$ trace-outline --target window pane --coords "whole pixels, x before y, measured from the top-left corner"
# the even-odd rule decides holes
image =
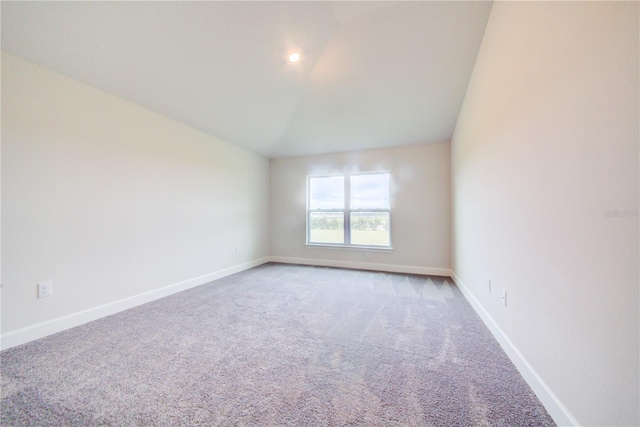
[[[336,177],[318,177],[310,178],[309,187],[309,208],[313,210],[318,209],[344,209],[344,176],[338,176]]]
[[[390,209],[389,198],[389,173],[382,174],[368,174],[351,176],[350,186],[351,185],[350,203],[351,209]]]
[[[357,213],[351,213],[350,219],[351,235],[351,243],[359,245],[380,246],[390,246],[389,219],[389,212],[359,212]]]
[[[338,213],[312,212],[309,219],[310,235],[310,243],[323,243],[344,244],[344,213]]]

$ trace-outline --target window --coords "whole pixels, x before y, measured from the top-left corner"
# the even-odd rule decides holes
[[[307,184],[307,244],[374,247],[390,247],[390,174],[386,172],[378,172],[335,176],[309,176]]]

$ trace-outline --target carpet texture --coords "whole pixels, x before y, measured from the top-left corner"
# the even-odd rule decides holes
[[[268,264],[195,288],[0,353],[2,382],[1,421],[3,426],[197,426],[550,426],[555,424],[456,286],[448,278],[276,264]]]

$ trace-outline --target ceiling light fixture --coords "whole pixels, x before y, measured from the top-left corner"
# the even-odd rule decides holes
[[[298,62],[300,59],[300,54],[297,52],[292,52],[289,56],[288,58],[289,62],[294,63]]]

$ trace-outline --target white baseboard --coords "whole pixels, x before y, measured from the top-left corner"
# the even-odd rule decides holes
[[[560,426],[580,426],[578,422],[546,384],[462,281],[450,269],[373,263],[283,257],[267,257],[197,277],[123,299],[3,334],[0,338],[0,349],[6,349],[32,341],[149,302],[204,284],[223,277],[243,271],[268,262],[322,266],[428,275],[447,276],[452,278],[465,297],[483,321],[555,421]]]
[[[576,419],[542,379],[485,309],[453,271],[451,276],[460,290],[491,332],[520,373],[539,399],[558,426],[578,426],[580,425]]]
[[[6,333],[0,337],[0,349],[4,350],[22,344],[96,320],[173,294],[202,285],[229,275],[234,274],[265,263],[269,261],[267,257],[241,264],[211,273],[183,281],[140,294],[61,317]]]
[[[450,277],[452,273],[450,269],[442,268],[436,268],[413,266],[359,262],[335,260],[299,258],[271,256],[268,261],[282,263],[334,267],[367,270],[401,273],[414,274],[430,275]]]

